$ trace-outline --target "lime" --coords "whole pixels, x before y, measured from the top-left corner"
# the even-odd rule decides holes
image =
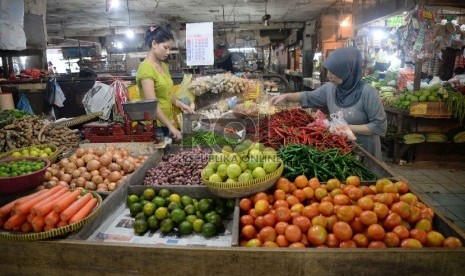
[[[143,213],[145,212],[140,212],[135,216],[135,220],[142,219],[146,220],[147,216]]]
[[[190,204],[185,207],[184,208],[185,213],[188,215],[194,215],[196,212],[196,207],[195,209],[194,205]]]
[[[157,196],[151,201],[158,207],[162,207],[166,206],[165,201],[165,199],[159,196]]]
[[[201,199],[199,202],[199,211],[203,212],[201,213],[206,213],[211,210],[212,210],[212,206],[211,202],[207,199]]]
[[[258,167],[256,168],[252,171],[252,175],[254,179],[257,179],[265,177],[267,173],[266,172],[262,167]]]
[[[179,224],[178,229],[180,234],[183,235],[188,235],[192,233],[193,231],[193,227],[191,222],[187,221],[183,221]]]
[[[238,182],[244,182],[248,181],[253,180],[253,178],[252,174],[246,171],[242,173],[238,178]]]
[[[150,229],[151,230],[157,230],[160,226],[160,221],[153,215],[151,216],[147,219],[147,222]]]
[[[181,202],[181,197],[177,194],[172,194],[169,196],[170,202],[174,202],[179,203]]]
[[[235,179],[228,178],[225,182],[226,183],[235,183],[238,181]]]
[[[216,228],[214,224],[206,222],[202,227],[202,233],[204,237],[212,237],[216,235],[217,233]]]
[[[142,207],[143,207],[141,203],[137,202],[135,203],[134,203],[129,207],[131,216],[135,216],[136,215],[142,211]]]
[[[164,218],[160,223],[160,231],[165,234],[169,233],[170,232],[174,229],[174,225],[173,221],[169,218]]]
[[[213,182],[221,182],[223,181],[222,177],[215,173],[216,174],[213,174],[209,177],[208,181]]]
[[[203,225],[205,224],[205,223],[203,219],[196,219],[196,221],[195,219],[193,223],[192,221],[193,229],[196,233],[198,233],[202,232]]]
[[[168,189],[164,188],[163,188],[159,190],[158,195],[161,197],[165,198],[170,196],[171,194],[171,193]]]
[[[242,160],[239,164],[240,168],[241,168],[241,172],[244,172],[247,168],[247,163],[243,161]]]
[[[174,222],[178,224],[185,220],[186,216],[185,212],[183,210],[179,209],[175,209],[171,211],[171,218],[173,221]]]
[[[160,220],[165,219],[167,217],[168,213],[168,209],[165,207],[159,207],[155,212],[155,217]]]
[[[190,196],[184,195],[181,198],[181,202],[182,206],[184,206],[191,205],[193,202],[192,198]]]
[[[204,219],[208,222],[210,222],[211,218],[216,215],[218,214],[214,211],[209,211],[211,212],[206,213],[204,217]]]
[[[45,153],[42,153],[38,156],[42,158],[47,158],[49,155],[48,154],[44,152]]]
[[[227,165],[227,168],[226,173],[227,171],[227,176],[231,179],[237,178],[240,174],[241,174],[242,170],[240,166],[240,165],[234,163]]]
[[[54,151],[49,147],[46,147],[46,149],[45,147],[43,151],[48,154],[50,154]]]
[[[207,218],[206,219],[207,222],[212,223],[212,224],[216,226],[214,227],[218,227],[222,226],[222,221],[221,216],[215,213],[215,214],[212,215]]]
[[[168,206],[168,210],[171,211],[172,211],[176,209],[180,209],[181,207],[181,205],[179,203],[175,202],[170,202]]]
[[[279,163],[272,160],[272,158],[270,159],[268,161],[268,159],[264,161],[263,165],[263,169],[264,169],[266,173],[270,173],[276,171],[276,170],[278,167]]]
[[[227,158],[226,157],[228,163],[233,164],[233,163],[236,164],[240,163],[242,159],[241,158],[237,153],[232,153],[228,155]]]
[[[197,212],[196,210],[196,214],[195,214],[197,218],[202,219],[204,219],[204,216],[202,212],[198,210]]]
[[[140,202],[143,206],[147,204],[147,203],[151,203],[151,202],[145,199],[141,199],[143,200],[139,200],[139,204]]]
[[[225,204],[228,209],[233,210],[234,210],[235,206],[235,199],[227,199]]]
[[[251,145],[252,147],[253,141],[249,139],[247,139],[245,140],[240,144],[243,146],[245,147],[243,148],[250,149]]]
[[[201,174],[201,178],[205,180],[208,180],[210,176],[214,174],[215,173],[215,169],[211,166],[208,166],[203,169],[202,168]]]
[[[227,164],[222,163],[222,164],[219,165],[217,169],[216,174],[222,178],[226,177],[227,175]]]
[[[224,206],[216,206],[215,211],[220,217],[224,217],[226,214],[226,210]]]
[[[154,213],[156,209],[156,205],[154,203],[150,202],[149,202],[144,205],[143,206],[143,210],[144,214],[148,217],[154,214]]]
[[[233,152],[233,150],[231,146],[224,146],[222,149],[222,153],[225,154],[229,154]]]
[[[30,156],[38,157],[39,156],[39,152],[35,150],[31,150],[33,151],[30,151],[29,155],[30,153]]]
[[[265,148],[264,144],[260,143],[253,143],[250,148],[250,150],[252,150],[256,149],[260,151],[263,151]]]
[[[240,155],[240,156],[247,155],[248,151],[248,148],[242,144],[239,145],[238,145],[234,148],[234,152]]]
[[[12,156],[15,157],[21,157],[21,153],[17,151],[16,151],[14,152],[13,152]]]
[[[194,215],[187,215],[185,220],[190,222],[192,223],[198,218]]]
[[[156,193],[154,189],[150,188],[146,189],[145,189],[143,193],[144,198],[149,201],[153,200],[154,196],[155,198]]]
[[[137,195],[133,194],[131,196],[130,194],[127,198],[127,201],[126,202],[128,207],[132,205],[132,204],[137,202],[139,201],[139,197]]]
[[[143,235],[146,231],[147,232],[149,227],[147,221],[146,221],[143,219],[140,219],[136,220],[133,226],[134,232],[139,235]]]

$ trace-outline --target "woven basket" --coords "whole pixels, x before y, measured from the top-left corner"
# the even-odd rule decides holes
[[[247,182],[227,183],[223,182],[212,182],[204,180],[204,184],[215,194],[221,197],[227,198],[231,198],[244,197],[260,192],[265,191],[272,187],[281,176],[283,172],[284,165],[281,159],[280,164],[276,171],[272,173],[268,174],[263,178],[259,179],[255,179]]]
[[[66,226],[46,231],[37,233],[27,233],[27,234],[19,232],[0,232],[0,240],[5,239],[3,240],[22,241],[30,241],[41,240],[59,236],[72,232],[80,228],[97,217],[101,210],[102,201],[102,197],[95,192],[91,192],[94,198],[98,198],[98,202],[92,211],[86,218],[82,220]]]
[[[99,111],[100,112],[97,112],[89,114],[76,117],[73,119],[62,122],[54,123],[55,126],[70,127],[84,123],[95,119],[98,118],[103,115],[103,112]]]
[[[20,152],[25,149],[29,150],[30,148],[35,147],[39,149],[43,149],[48,147],[52,149],[52,152],[46,159],[50,160],[51,163],[54,163],[61,152],[62,151],[55,146],[56,145],[50,144],[42,144],[38,145],[33,145],[26,147],[19,148],[0,154],[0,159],[2,159],[7,158],[12,156],[14,152],[18,151]]]

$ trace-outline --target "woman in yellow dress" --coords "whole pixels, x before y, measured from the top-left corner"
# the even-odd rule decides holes
[[[145,44],[149,49],[146,57],[143,62],[139,65],[138,71],[136,76],[136,80],[142,99],[149,100],[158,99],[158,106],[156,114],[157,120],[157,131],[163,131],[164,137],[170,133],[174,139],[182,139],[181,132],[174,127],[173,105],[179,108],[184,112],[189,113],[194,113],[191,107],[174,98],[172,93],[173,87],[173,82],[167,64],[163,62],[169,55],[174,43],[174,39],[172,31],[169,26],[161,26],[159,27],[151,27],[147,30],[145,38]]]

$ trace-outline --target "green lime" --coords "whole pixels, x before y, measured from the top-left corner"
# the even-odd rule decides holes
[[[146,221],[142,219],[137,219],[139,220],[136,220],[133,226],[134,232],[139,235],[143,235],[146,231],[147,232],[149,227],[147,221]]]
[[[234,211],[235,205],[235,199],[228,199],[226,202],[226,207],[232,211],[233,209]]]
[[[43,151],[48,154],[51,154],[53,152],[51,148],[47,147],[46,149],[45,147]]]
[[[160,231],[165,234],[169,233],[170,232],[174,229],[174,225],[173,221],[169,218],[164,218],[160,223]]]
[[[202,231],[203,226],[205,223],[203,219],[202,219],[197,219],[192,223],[193,225],[193,230],[197,233],[203,232]]]
[[[226,210],[224,206],[218,206],[215,208],[215,212],[221,217],[225,217],[226,213]]]
[[[170,202],[174,202],[179,203],[181,202],[181,197],[177,194],[172,194],[169,196]]]
[[[186,195],[183,195],[181,198],[181,203],[184,207],[185,206],[189,205],[193,203],[193,201],[191,197]]]
[[[158,195],[161,197],[165,198],[170,196],[171,194],[171,193],[168,189],[164,188],[163,188],[159,190]]]
[[[155,217],[160,220],[161,220],[166,218],[168,214],[168,209],[165,207],[160,207],[156,209],[155,213]]]
[[[212,237],[216,235],[217,233],[216,228],[214,224],[206,222],[202,227],[202,233],[204,237]]]
[[[188,206],[187,204],[184,208],[184,212],[185,211],[187,215],[194,215],[196,213],[196,209],[195,209],[194,205],[190,204]]]
[[[216,215],[218,214],[214,211],[211,211],[209,212],[204,215],[204,219],[208,222],[209,222],[212,216]]]
[[[151,203],[151,202],[145,199],[141,200],[138,201],[143,205],[143,206],[147,204],[147,203]]]
[[[156,205],[154,203],[150,202],[149,202],[144,205],[143,206],[143,210],[144,214],[148,217],[154,214],[154,213],[156,209]]]
[[[190,222],[192,223],[198,218],[194,215],[187,215],[185,220]]]
[[[15,157],[21,157],[21,153],[16,151],[14,152],[13,152],[12,156]]]
[[[196,214],[195,214],[197,218],[202,219],[204,219],[204,217],[203,213],[198,210],[197,212],[196,210]]]
[[[185,212],[183,210],[179,209],[173,209],[171,213],[171,217],[173,221],[174,222],[178,224],[185,220],[186,216]]]
[[[134,203],[129,207],[131,216],[135,216],[136,215],[142,211],[142,207],[143,207],[141,203],[137,202],[135,203]]]
[[[180,209],[181,207],[181,205],[179,203],[175,202],[170,202],[168,206],[168,209],[171,211],[176,209]]]
[[[165,203],[166,203],[164,198],[163,198],[159,196],[155,196],[153,200],[151,201],[158,207],[162,207],[166,206]]]
[[[178,229],[180,234],[183,235],[188,235],[192,233],[193,231],[193,227],[191,222],[187,221],[183,221],[179,224]]]
[[[205,213],[211,210],[212,210],[212,206],[211,202],[207,199],[202,199],[199,201],[199,205],[198,210],[199,210],[203,213]]]
[[[221,227],[222,225],[222,221],[221,217],[217,214],[214,214],[212,215],[207,218],[206,217],[206,221],[215,225],[215,227]]]
[[[156,194],[154,189],[150,188],[148,188],[144,190],[143,195],[146,200],[150,201],[154,198]]]
[[[148,219],[147,218],[147,216],[143,213],[145,212],[139,212],[137,215],[136,213],[135,220],[143,219],[144,220]]]
[[[147,222],[150,229],[151,230],[155,230],[159,229],[160,225],[160,221],[153,215],[151,216],[147,219]]]

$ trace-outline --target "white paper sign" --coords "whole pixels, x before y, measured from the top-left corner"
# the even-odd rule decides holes
[[[186,58],[188,66],[205,65],[214,65],[213,22],[206,22],[204,23],[190,23],[186,24]]]

